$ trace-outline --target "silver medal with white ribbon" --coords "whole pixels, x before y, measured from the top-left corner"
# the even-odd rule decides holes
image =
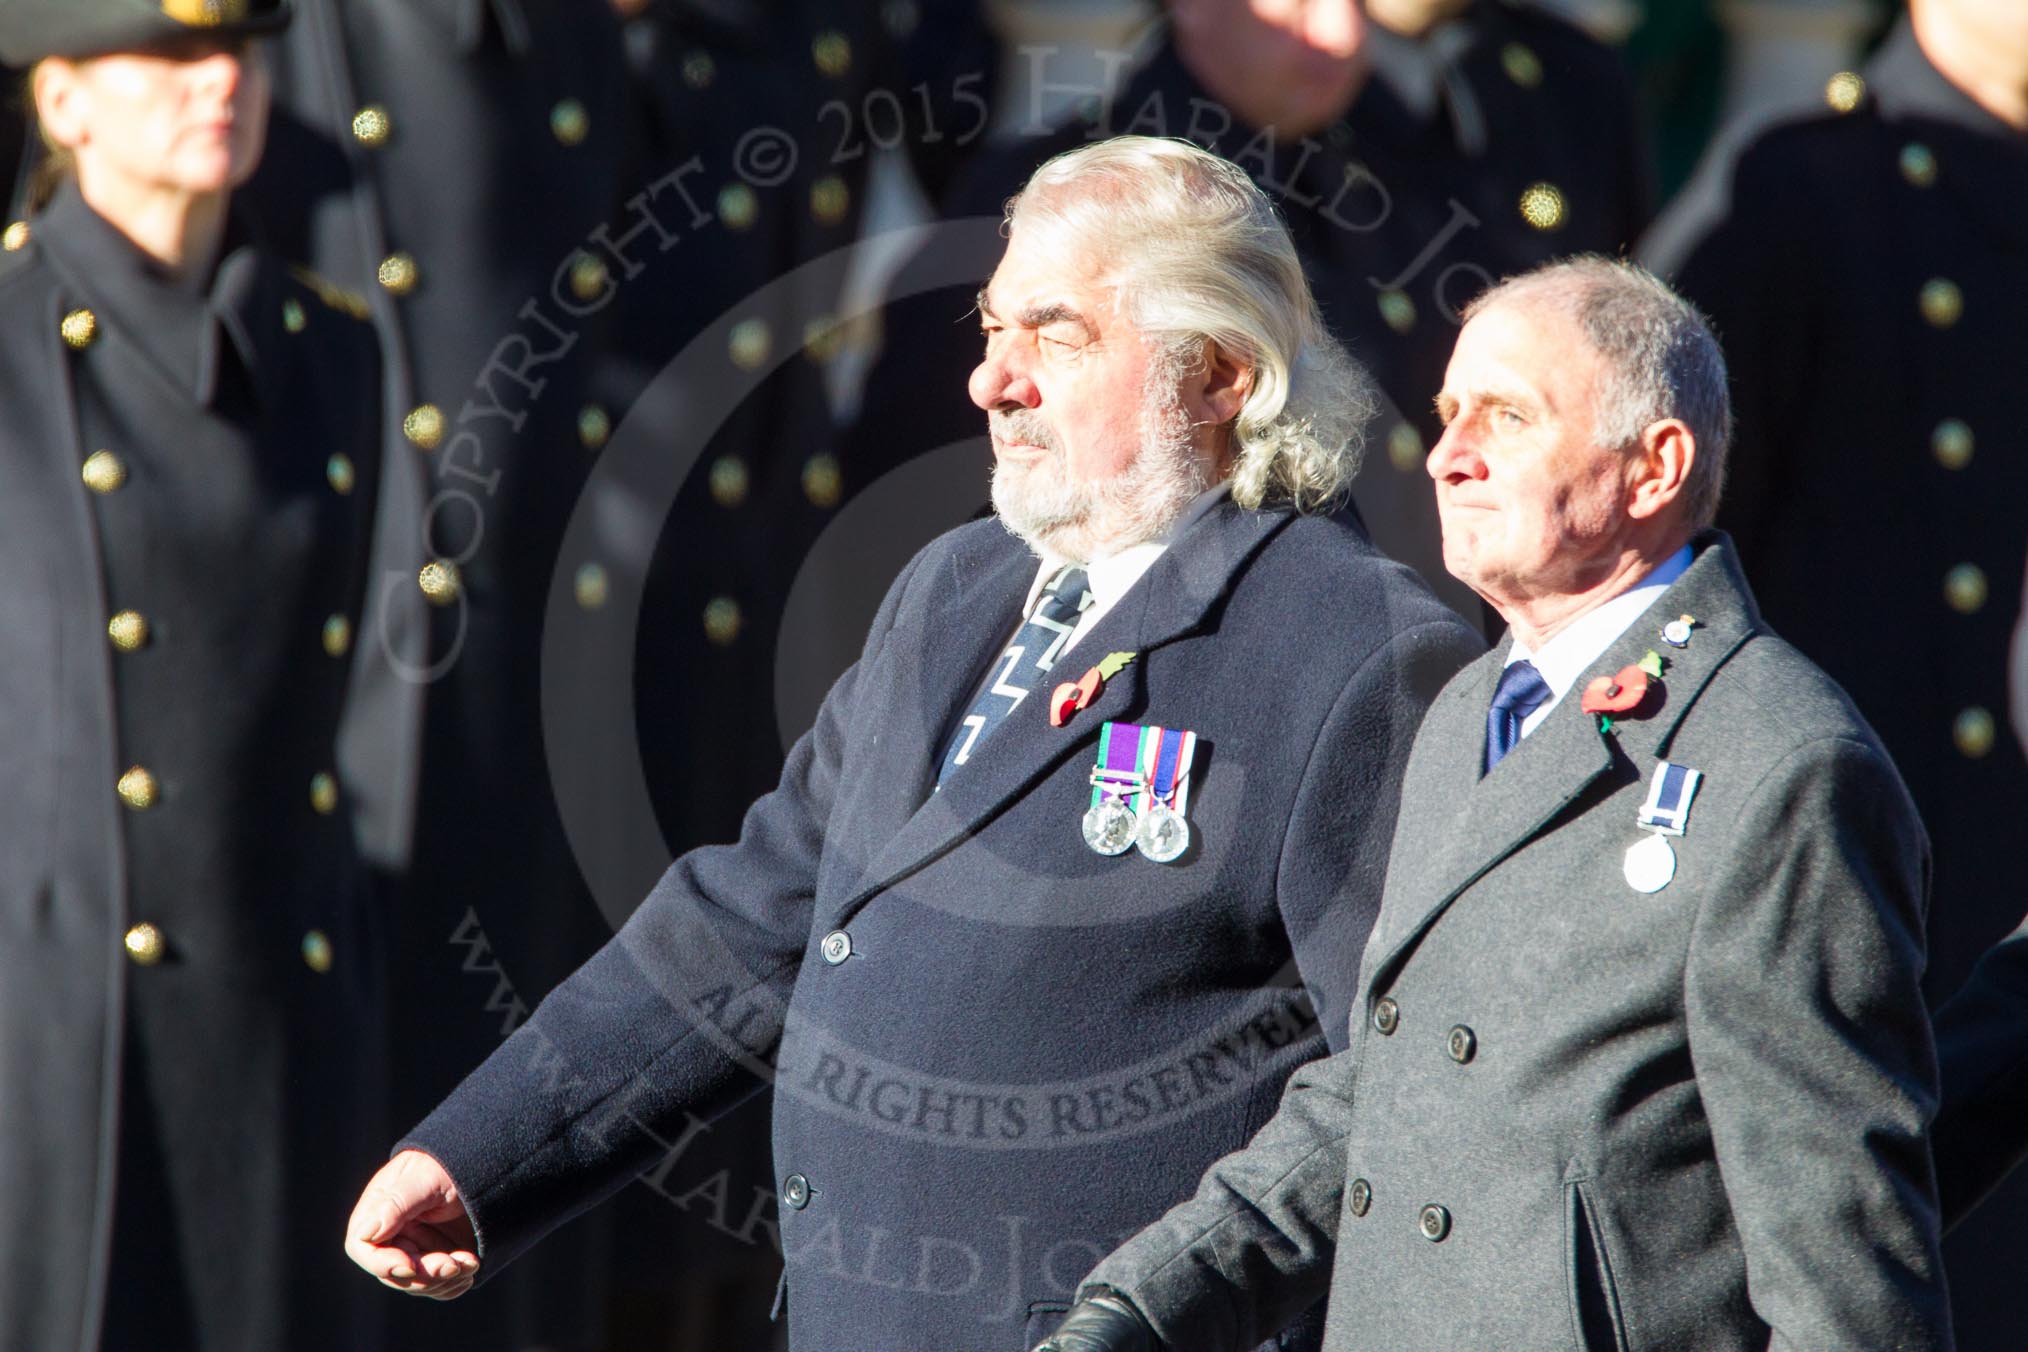
[[[1648,795],[1637,815],[1637,824],[1650,832],[1626,851],[1623,866],[1624,877],[1632,889],[1645,894],[1657,893],[1673,881],[1677,859],[1667,837],[1684,835],[1692,801],[1703,776],[1700,771],[1666,761],[1658,762],[1650,783]]]

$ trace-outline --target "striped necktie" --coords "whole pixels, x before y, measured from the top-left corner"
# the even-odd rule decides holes
[[[971,759],[985,739],[1047,676],[1077,625],[1080,614],[1093,602],[1085,569],[1073,565],[1056,574],[1045,587],[1033,611],[999,657],[985,687],[978,693],[941,759],[938,784]]]

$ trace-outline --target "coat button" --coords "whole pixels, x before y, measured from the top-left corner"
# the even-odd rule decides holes
[[[150,628],[147,620],[140,612],[130,609],[120,611],[111,617],[108,623],[108,637],[115,647],[124,652],[134,652],[146,645],[150,634]]]
[[[356,485],[357,479],[356,468],[352,460],[342,452],[335,453],[327,459],[326,472],[327,480],[333,490],[341,495],[349,495]]]
[[[737,455],[726,455],[715,460],[709,471],[708,484],[712,498],[721,507],[731,509],[742,505],[747,499],[750,489],[750,471],[745,461]]]
[[[312,971],[319,974],[329,973],[333,965],[334,957],[332,945],[324,931],[312,929],[305,934],[301,943],[301,955],[306,966]]]
[[[1423,1207],[1419,1214],[1419,1226],[1422,1236],[1432,1242],[1440,1242],[1447,1237],[1451,1227],[1450,1213],[1442,1205],[1428,1204]]]
[[[1977,565],[1966,563],[1952,568],[1945,576],[1944,593],[1947,604],[1958,613],[1969,615],[1979,611],[1987,600],[1989,589],[1986,575]]]
[[[801,475],[801,485],[806,497],[811,504],[821,509],[836,508],[842,497],[843,480],[840,464],[830,453],[820,453],[806,462]]]
[[[414,290],[419,280],[419,269],[414,257],[406,252],[396,252],[383,259],[376,271],[376,279],[383,289],[396,296],[407,296]]]
[[[404,417],[402,428],[405,437],[418,448],[427,451],[436,449],[441,443],[445,429],[445,419],[441,409],[434,404],[426,403],[416,407]]]
[[[391,136],[392,124],[388,110],[382,105],[375,104],[363,107],[356,112],[351,122],[352,134],[359,143],[369,148],[379,148],[386,145]]]
[[[1953,740],[1960,753],[1971,760],[1981,758],[1990,752],[1996,738],[1996,725],[1992,714],[1982,707],[1972,706],[1960,712],[1953,724]]]
[[[1476,1038],[1474,1033],[1468,1026],[1458,1025],[1450,1031],[1448,1041],[1448,1052],[1452,1059],[1460,1064],[1468,1064],[1473,1058],[1476,1051]]]
[[[1855,111],[1864,97],[1866,89],[1865,82],[1861,76],[1851,71],[1839,71],[1828,80],[1824,90],[1824,101],[1835,111],[1842,114]]]
[[[435,560],[423,566],[418,575],[418,586],[430,603],[439,606],[451,605],[458,599],[462,588],[461,576],[455,564],[447,560]]]
[[[1945,278],[1933,278],[1922,287],[1918,297],[1918,306],[1925,320],[1935,327],[1941,329],[1953,327],[1962,316],[1964,304],[1962,289],[1954,282]]]
[[[826,935],[821,942],[820,949],[821,955],[827,964],[835,966],[843,963],[852,954],[852,944],[848,933],[842,929]]]
[[[15,252],[26,246],[31,237],[31,228],[26,221],[16,220],[7,225],[4,231],[0,231],[0,247],[9,252]]]
[[[1910,142],[1903,146],[1898,157],[1899,168],[1904,179],[1913,187],[1928,188],[1935,183],[1937,175],[1937,162],[1933,152],[1924,143]]]
[[[88,456],[81,467],[81,476],[86,487],[96,494],[105,495],[116,491],[126,483],[127,471],[122,459],[110,451],[101,449]]]
[[[159,787],[154,775],[144,767],[136,765],[130,768],[119,777],[116,787],[119,796],[131,809],[144,810],[154,807],[159,798]]]
[[[314,811],[320,815],[328,815],[336,810],[339,800],[338,786],[332,773],[319,771],[310,778],[309,799]]]
[[[612,430],[611,416],[605,408],[597,404],[588,404],[578,413],[577,428],[580,442],[588,450],[595,451],[601,449],[609,440]]]
[[[589,113],[584,104],[576,98],[566,98],[553,105],[550,116],[550,126],[554,137],[562,145],[569,147],[581,144],[588,136],[590,125]]]
[[[349,619],[341,614],[333,614],[326,619],[321,631],[321,643],[326,655],[335,658],[342,658],[349,652],[352,640],[352,628]]]
[[[811,1187],[806,1177],[800,1174],[791,1174],[784,1181],[781,1194],[783,1203],[791,1209],[800,1210],[807,1206],[812,1193]]]
[[[1390,1036],[1395,1032],[1399,1022],[1399,1007],[1395,1000],[1390,997],[1382,997],[1375,1004],[1372,1017],[1373,1027],[1384,1036]]]
[[[60,333],[65,343],[73,349],[80,350],[87,348],[95,341],[98,333],[98,324],[94,312],[87,308],[78,308],[67,313],[60,322]]]
[[[132,961],[141,966],[152,966],[158,964],[166,954],[167,943],[165,933],[154,923],[141,923],[132,927],[126,932],[123,942],[125,950]]]
[[[1349,1197],[1351,1211],[1355,1217],[1363,1217],[1368,1213],[1371,1203],[1371,1190],[1369,1182],[1363,1178],[1357,1178],[1351,1183]]]
[[[1974,452],[1974,437],[1970,425],[1959,418],[1946,418],[1938,423],[1932,434],[1931,443],[1933,454],[1943,467],[1950,470],[1961,470],[1969,464]]]
[[[737,640],[743,626],[743,615],[738,602],[729,597],[721,596],[712,599],[707,605],[703,614],[703,628],[708,641],[717,646],[729,646]]]
[[[1567,201],[1561,190],[1553,183],[1539,182],[1525,189],[1519,198],[1518,208],[1522,219],[1535,230],[1546,232],[1554,231],[1564,224],[1568,212]]]

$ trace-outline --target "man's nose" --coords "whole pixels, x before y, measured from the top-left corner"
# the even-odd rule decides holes
[[[1484,463],[1477,451],[1463,419],[1457,419],[1448,425],[1426,458],[1425,469],[1432,479],[1439,482],[1455,482],[1461,479],[1480,478],[1484,476]]]
[[[974,371],[968,383],[968,393],[974,404],[983,410],[1003,409],[1015,406],[1032,409],[1039,405],[1040,395],[1033,379],[1003,352],[990,352]]]
[[[214,90],[228,99],[235,93],[245,77],[245,58],[236,51],[220,50],[203,57],[197,64],[197,73],[200,83],[208,90]]]

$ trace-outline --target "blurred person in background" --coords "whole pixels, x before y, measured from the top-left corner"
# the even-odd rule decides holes
[[[1916,0],[1868,65],[1830,81],[1827,110],[1775,127],[1744,151],[1733,174],[1729,198],[1683,259],[1653,258],[1714,319],[1735,371],[1740,437],[1720,524],[1732,533],[1771,623],[1847,689],[1895,757],[1933,838],[1935,866],[1926,993],[1936,1003],[1962,984],[1978,957],[2021,918],[2012,843],[2028,790],[2028,758],[2004,731],[2006,658],[2028,543],[2028,429],[2017,409],[2023,316],[2028,303],[2028,8],[2010,0]],[[1969,1349],[2015,1347],[2020,1330],[2018,1275],[2028,1258],[2028,1181],[2018,1180],[1946,1245],[1961,1342]]]
[[[349,796],[334,773],[335,742],[360,623],[378,460],[378,361],[371,331],[264,247],[232,199],[262,155],[270,87],[258,40],[288,23],[280,0],[158,4],[137,0],[7,0],[0,4],[0,60],[31,71],[27,96],[45,146],[39,208],[0,236],[0,439],[0,714],[0,1076],[10,1088],[0,1162],[0,1345],[41,1352],[371,1350],[383,1312],[359,1301],[326,1258],[347,1161],[371,1161],[379,1122],[384,939],[355,855]]]

